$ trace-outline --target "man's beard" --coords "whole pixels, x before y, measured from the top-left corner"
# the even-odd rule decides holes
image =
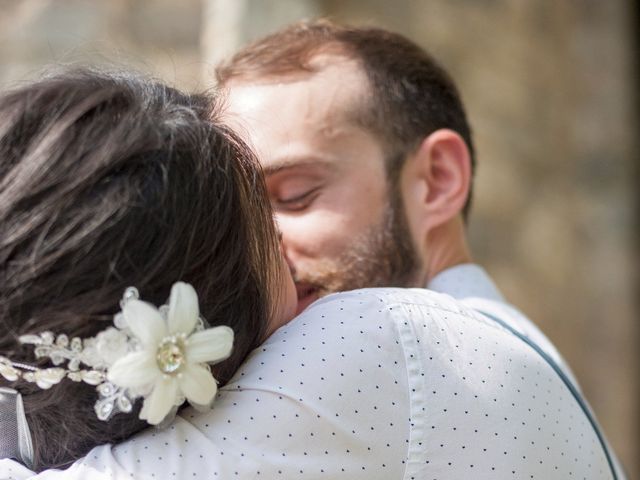
[[[383,287],[403,287],[416,286],[418,272],[420,267],[419,257],[412,242],[404,209],[398,193],[393,194],[380,222],[353,239],[344,252],[336,258],[321,261],[313,265],[313,271],[298,271],[294,277],[295,281],[312,286],[319,297],[331,293],[362,288]]]

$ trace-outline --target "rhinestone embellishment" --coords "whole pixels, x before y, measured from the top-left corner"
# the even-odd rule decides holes
[[[163,373],[170,374],[174,373],[181,368],[185,361],[183,340],[177,336],[173,336],[164,339],[158,348],[156,358],[158,366]]]

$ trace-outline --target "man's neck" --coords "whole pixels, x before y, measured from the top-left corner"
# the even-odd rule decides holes
[[[428,252],[426,278],[422,285],[425,285],[436,275],[444,270],[460,264],[469,263],[473,261],[466,237],[466,228],[461,218],[456,218],[430,232],[428,240]]]

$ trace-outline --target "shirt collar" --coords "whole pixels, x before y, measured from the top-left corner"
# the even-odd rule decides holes
[[[461,299],[475,297],[504,302],[504,298],[485,270],[478,265],[470,263],[453,266],[444,270],[433,277],[426,287],[429,289],[441,293],[447,294],[457,299]]]

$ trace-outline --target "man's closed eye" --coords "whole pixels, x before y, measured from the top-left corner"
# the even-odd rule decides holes
[[[291,198],[283,199],[278,198],[274,199],[273,203],[275,210],[284,211],[296,212],[301,211],[309,207],[309,206],[317,197],[320,192],[320,188],[319,187]]]

